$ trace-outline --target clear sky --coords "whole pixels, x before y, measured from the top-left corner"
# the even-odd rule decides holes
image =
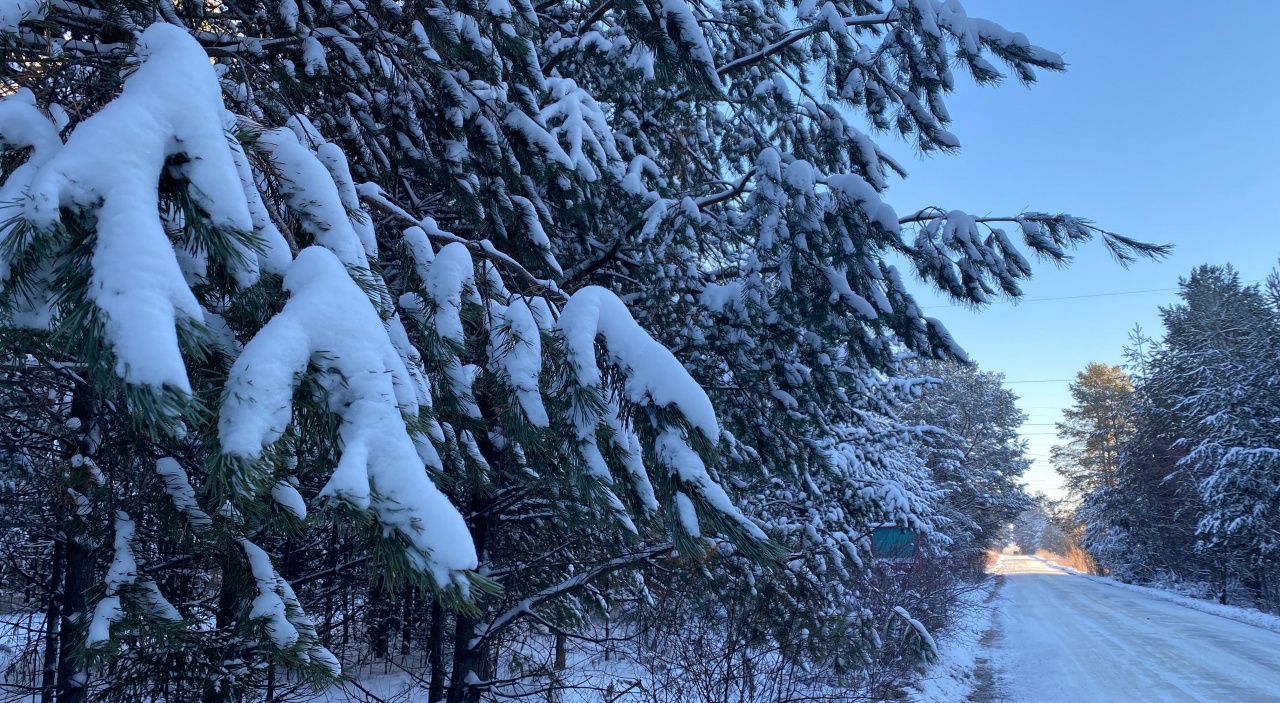
[[[1064,56],[1070,66],[1065,73],[1047,74],[1029,90],[1013,79],[999,86],[978,88],[964,78],[949,105],[963,150],[958,155],[921,158],[905,145],[886,144],[911,172],[908,180],[894,185],[887,199],[903,214],[929,204],[987,216],[1027,210],[1066,212],[1094,220],[1102,227],[1141,239],[1176,245],[1173,255],[1161,263],[1142,262],[1124,270],[1099,246],[1086,246],[1066,270],[1042,263],[1025,289],[1027,299],[1176,288],[1178,278],[1200,263],[1233,263],[1246,281],[1264,278],[1280,255],[1275,213],[1280,201],[1280,1],[1244,0],[1208,4],[1183,0],[963,0],[969,15],[993,20]],[[1128,331],[1138,322],[1153,336],[1159,336],[1158,306],[1170,302],[1176,293],[1168,290],[1124,295],[997,305],[977,313],[959,308],[931,308],[981,366],[1004,373],[1030,419],[1024,433],[1036,462],[1027,476],[1030,488],[1059,495],[1059,483],[1046,458],[1055,440],[1052,424],[1070,400],[1066,382],[1018,383],[1071,378],[1090,361],[1119,363]],[[921,294],[923,306],[942,304],[936,296]]]

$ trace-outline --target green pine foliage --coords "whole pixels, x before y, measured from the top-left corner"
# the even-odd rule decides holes
[[[883,198],[901,169],[858,124],[908,140],[924,152],[957,150],[945,103],[959,69],[982,83],[1064,69],[1060,56],[938,0],[689,3],[682,0],[542,3],[456,0],[183,3],[91,0],[32,5],[1,26],[0,342],[7,416],[23,427],[5,440],[20,494],[45,503],[13,543],[45,550],[25,557],[45,621],[28,648],[27,690],[55,692],[58,700],[269,700],[332,682],[397,649],[433,700],[480,701],[568,686],[564,647],[608,643],[610,627],[640,628],[661,605],[693,597],[704,614],[766,612],[748,628],[751,648],[785,652],[787,666],[834,672],[827,686],[876,687],[868,673],[890,638],[927,657],[930,642],[888,602],[866,607],[870,529],[890,521],[936,539],[947,499],[993,489],[938,475],[917,427],[898,415],[926,386],[906,360],[965,360],[958,343],[912,299],[910,275],[968,305],[1019,295],[1033,256],[1063,263],[1075,246],[1096,238],[1123,261],[1164,252],[1069,215],[1029,212],[982,218],[939,206],[899,215]]]

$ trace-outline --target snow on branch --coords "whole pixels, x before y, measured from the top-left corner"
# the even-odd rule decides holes
[[[539,376],[542,364],[542,349],[540,331],[530,310],[523,300],[515,298],[506,307],[491,301],[490,307],[493,323],[489,340],[489,359],[495,371],[504,377],[511,386],[518,402],[530,423],[537,427],[548,427],[550,423],[542,398],[539,383]]]
[[[30,182],[25,216],[36,228],[51,229],[60,223],[62,208],[76,208],[92,214],[96,227],[89,296],[104,316],[106,337],[116,356],[116,371],[127,383],[157,387],[169,386],[189,394],[191,389],[179,349],[176,328],[178,317],[202,322],[202,311],[186,282],[160,216],[158,184],[167,165],[190,184],[190,196],[215,229],[227,236],[239,260],[256,262],[256,255],[227,232],[251,233],[253,225],[244,190],[223,124],[223,106],[216,76],[202,47],[182,29],[162,22],[145,30],[138,45],[139,66],[126,80],[120,96],[80,124],[57,153],[39,169]]]
[[[312,619],[303,612],[292,588],[276,571],[267,553],[247,539],[241,539],[240,544],[248,561],[257,589],[257,594],[253,601],[249,617],[261,622],[273,646],[278,649],[296,648],[304,661],[317,663],[332,676],[341,675],[341,667],[337,659],[328,649],[321,645]]]
[[[719,439],[719,428],[711,402],[704,391],[671,352],[651,337],[634,319],[624,303],[611,292],[598,286],[587,286],[575,293],[565,305],[558,322],[558,329],[565,339],[570,362],[581,386],[600,389],[603,380],[596,356],[596,338],[604,340],[608,359],[619,367],[626,377],[625,390],[629,399],[637,405],[674,408],[709,441],[714,442]]]
[[[576,292],[565,306],[556,326],[564,340],[569,363],[579,386],[599,392],[601,398],[606,396],[596,350],[597,338],[603,342],[605,357],[622,375],[622,391],[630,402],[654,412],[654,423],[662,411],[674,411],[690,426],[688,431],[670,423],[659,430],[653,451],[675,485],[675,510],[678,524],[685,534],[695,538],[702,537],[696,506],[721,523],[763,542],[766,536],[732,504],[724,490],[711,478],[700,454],[693,447],[693,432],[701,436],[700,443],[716,443],[721,435],[713,407],[705,392],[671,352],[651,337],[633,318],[623,302],[606,289],[590,285]],[[579,451],[584,455],[588,473],[599,478],[606,487],[613,483],[596,443],[595,432],[599,422],[623,426],[618,418],[609,418],[589,403],[579,409],[575,419]],[[615,514],[622,509],[610,490],[606,496]],[[648,483],[631,478],[642,496]],[[619,449],[634,449],[629,441]]]
[[[369,250],[374,248],[371,232],[361,235],[347,214],[344,198],[330,169],[317,153],[303,143],[293,129],[277,128],[263,133],[258,140],[280,177],[282,191],[290,209],[296,213],[304,230],[312,236],[314,242],[333,252],[344,265],[360,271],[369,271]],[[328,161],[338,168],[340,155],[328,150]],[[346,168],[345,160],[340,160],[341,170]],[[349,197],[354,198],[354,185]]]
[[[541,118],[551,127],[550,132],[555,138],[568,143],[567,157],[579,174],[589,183],[599,179],[601,169],[611,169],[622,161],[614,142],[613,131],[601,107],[590,94],[580,88],[572,79],[553,77],[546,79],[552,102],[541,110]]]
[[[30,244],[17,225],[17,219],[22,216],[23,202],[31,181],[45,163],[55,155],[62,145],[57,126],[37,108],[34,96],[28,88],[22,88],[0,102],[0,149],[9,150],[31,149],[26,162],[16,167],[0,187],[0,254],[0,287],[7,287],[12,269],[11,256],[15,261],[26,255]],[[43,286],[33,286],[29,282],[24,291],[18,285],[13,303],[15,322],[23,326],[39,328],[47,327],[49,322],[48,301],[51,295]]]
[[[137,594],[151,616],[170,622],[180,622],[183,616],[164,598],[153,580],[145,577],[140,578],[139,564],[133,547],[136,525],[125,511],[118,511],[115,518],[114,531],[114,556],[105,578],[105,595],[95,606],[86,639],[86,647],[92,648],[109,642],[111,626],[123,618],[124,612],[121,597],[124,592],[131,589]]]
[[[456,242],[448,244],[429,259],[431,248],[414,232],[410,244],[416,267],[424,271],[422,293],[406,293],[401,299],[401,305],[413,316],[421,322],[432,325],[438,337],[445,344],[431,350],[437,353],[450,391],[463,412],[472,418],[480,418],[480,412],[472,391],[472,376],[457,354],[465,345],[465,332],[462,319],[463,300],[476,297],[474,264],[467,246]]]
[[[418,400],[414,383],[374,307],[330,250],[311,246],[300,253],[284,279],[284,289],[290,293],[289,303],[253,337],[233,366],[227,384],[228,394],[220,412],[219,431],[223,453],[250,461],[260,460],[264,449],[279,439],[292,419],[292,397],[301,376],[313,365],[329,370],[321,379],[329,409],[342,418],[338,432],[341,448],[339,463],[320,495],[372,512],[380,525],[406,539],[411,566],[431,576],[439,587],[453,583],[459,571],[476,568],[476,555],[464,520],[429,478],[404,418],[418,414]]]
[[[198,504],[194,487],[190,483],[188,475],[175,458],[164,457],[156,461],[156,472],[160,476],[166,492],[170,497],[176,509],[185,515],[192,526],[196,528],[205,529],[212,526],[212,519]]]

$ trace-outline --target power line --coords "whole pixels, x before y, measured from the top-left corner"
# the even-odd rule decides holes
[[[1028,298],[993,302],[988,305],[1014,305],[1024,303],[1087,299],[1163,292],[1178,291],[1178,287],[1158,288],[1085,294],[1036,298]],[[948,304],[942,305],[925,306],[920,309],[958,308],[962,307],[971,308],[972,304]],[[1262,282],[1266,279],[1255,279],[1257,280],[1242,281],[1240,285],[1251,285]]]
[[[1012,305],[1025,303],[1083,299],[1164,292],[1179,290],[1174,286],[1173,288],[1161,288],[1111,292],[1065,296],[1020,299],[1009,301],[997,301],[989,304],[994,305]],[[972,307],[966,304],[950,304],[946,305],[925,306],[921,309],[930,309]]]
[[[1076,379],[1038,379],[1036,380],[1016,380],[1012,381],[1006,380],[1002,382],[1005,384],[1018,384],[1041,383],[1073,382]]]

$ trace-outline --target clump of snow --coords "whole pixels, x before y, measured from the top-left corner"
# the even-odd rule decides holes
[[[357,231],[345,209],[343,197],[330,170],[317,154],[301,142],[295,132],[287,127],[263,132],[258,143],[268,155],[281,180],[281,190],[289,207],[298,217],[303,229],[312,236],[314,242],[332,251],[344,265],[361,270],[369,270],[369,264],[365,241]]]
[[[176,317],[202,321],[201,309],[185,280],[159,214],[157,185],[168,158],[187,157],[175,170],[192,185],[191,195],[215,227],[247,231],[254,228],[243,186],[223,126],[223,104],[217,79],[205,51],[183,28],[159,22],[143,32],[137,51],[142,64],[128,77],[119,96],[72,131],[64,147],[39,169],[30,183],[25,215],[36,227],[51,227],[59,221],[62,207],[94,209],[97,228],[89,295],[105,317],[106,336],[117,358],[117,373],[129,383],[153,386],[171,386],[189,394],[191,389],[177,342]]]
[[[341,667],[335,656],[326,648],[320,644],[313,620],[303,612],[292,588],[276,571],[267,553],[249,540],[241,539],[240,543],[247,559],[258,590],[251,607],[250,618],[262,621],[269,638],[277,648],[284,649],[299,646],[299,653],[304,661],[315,661],[323,667],[333,676],[341,675]]]
[[[459,344],[465,340],[461,314],[464,292],[475,287],[474,265],[469,251],[464,244],[455,242],[446,245],[436,255],[427,272],[424,281],[427,296],[434,305],[435,323],[438,334],[443,338]]]
[[[679,489],[676,493],[678,516],[683,526],[694,536],[700,535],[696,515],[686,493],[695,494],[703,503],[719,513],[733,520],[755,538],[762,541],[768,539],[763,531],[744,515],[734,504],[722,487],[711,479],[701,458],[688,444],[680,431],[674,428],[666,428],[655,441],[655,451],[661,462],[670,469],[678,481]]]
[[[307,76],[325,75],[329,73],[325,49],[318,39],[314,36],[305,36],[302,43],[302,53],[304,72]]]
[[[256,183],[254,173],[243,147],[238,140],[230,139],[229,143],[233,160],[245,194],[253,225],[253,231],[259,241],[261,251],[258,257],[259,268],[282,277],[294,257],[288,243],[276,225],[265,205]],[[224,111],[224,128],[229,132],[234,131],[239,126],[235,115],[228,111]]]
[[[42,166],[63,146],[56,127],[37,107],[34,96],[28,88],[21,88],[0,102],[0,148],[17,150],[30,148],[30,152],[26,162],[15,168],[0,187],[0,243],[4,243],[8,236],[12,236],[12,222],[22,213],[22,203],[32,179]],[[7,282],[10,272],[8,261],[0,256],[0,286]]]
[[[186,516],[193,527],[204,528],[211,526],[212,522],[210,516],[199,507],[196,497],[196,492],[190,483],[188,475],[175,458],[165,457],[156,461],[156,472],[160,476],[165,488],[176,508]]]
[[[554,137],[568,146],[567,157],[572,166],[586,181],[593,182],[600,178],[600,167],[609,167],[619,162],[621,158],[615,146],[613,132],[603,110],[591,95],[579,87],[572,79],[551,76],[546,80],[551,102],[541,110],[541,118],[549,125],[554,125],[550,131]],[[541,248],[543,244],[535,232],[535,243]],[[522,214],[528,220],[529,212]],[[546,244],[549,253],[549,240]]]
[[[606,289],[592,286],[577,291],[564,306],[556,327],[563,337],[570,365],[580,386],[602,390],[602,373],[597,361],[596,342],[599,337],[604,343],[606,358],[622,373],[625,396],[639,406],[676,409],[695,431],[714,443],[720,437],[719,427],[709,398],[674,355],[645,332],[631,315],[623,302]],[[703,460],[682,428],[672,425],[661,429],[655,441],[654,454],[676,482],[676,518],[684,531],[694,537],[702,536],[695,505],[732,521],[757,540],[766,540],[764,533],[735,507],[723,489],[711,478]],[[586,417],[578,419],[577,442],[588,472],[607,486],[613,483],[596,443],[595,428],[597,421],[612,425],[618,448],[628,455],[637,447],[617,416],[614,408],[611,417]],[[647,481],[638,481],[635,472],[644,470],[636,457],[627,459],[634,486],[642,501],[648,504],[651,491]],[[612,505],[617,499],[610,491],[605,497]]]
[[[567,351],[579,383],[585,387],[600,388],[602,379],[596,356],[596,338],[602,338],[606,346],[608,359],[622,370],[626,378],[625,389],[629,399],[636,404],[674,407],[708,439],[714,442],[719,438],[719,428],[711,402],[705,392],[670,351],[653,339],[634,319],[624,303],[608,290],[594,285],[575,292],[562,311],[557,327],[565,339]]]
[[[623,423],[616,403],[610,401],[609,410],[604,419],[612,433],[611,441],[620,454],[624,468],[630,479],[635,496],[639,499],[641,506],[648,512],[655,512],[659,507],[647,470],[644,465],[640,440],[634,431]]]
[[[272,496],[274,501],[299,519],[305,519],[307,514],[305,502],[298,490],[290,481],[284,480],[275,483],[272,488]]]
[[[661,0],[660,6],[661,12],[660,21],[665,30],[680,41],[689,53],[692,60],[698,64],[709,82],[718,85],[719,79],[714,57],[697,17],[689,3],[684,0]]]
[[[253,601],[249,618],[263,620],[266,630],[277,648],[287,648],[296,642],[299,637],[298,630],[288,617],[288,611],[281,586],[285,582],[277,575],[268,555],[260,548],[247,540],[241,539],[241,544],[249,563],[251,571],[257,584],[258,594]]]
[[[427,234],[422,227],[412,226],[403,230],[402,239],[408,249],[416,273],[419,279],[426,280],[428,270],[435,257],[434,250],[431,245]],[[428,219],[432,225],[435,220]]]
[[[401,305],[419,321],[432,324],[439,338],[458,349],[465,345],[465,332],[461,316],[464,299],[478,300],[473,260],[465,244],[458,242],[449,243],[434,255],[420,228],[411,228],[405,232],[410,236],[409,246],[415,265],[423,280],[423,294],[407,293],[400,298]],[[454,349],[444,349],[443,371],[450,390],[465,413],[472,417],[480,418],[480,411],[472,394],[473,375],[463,366]]]
[[[873,186],[860,176],[853,174],[833,174],[826,177],[825,182],[839,196],[858,205],[870,221],[891,232],[900,232],[900,225],[898,217],[892,206],[882,200],[880,195]]]
[[[105,595],[95,606],[86,637],[86,647],[91,648],[110,640],[110,627],[122,618],[124,613],[121,600],[122,591],[131,586],[138,587],[139,597],[151,615],[169,621],[176,622],[182,619],[181,614],[163,597],[154,581],[145,577],[140,580],[139,565],[133,550],[133,544],[136,525],[125,511],[117,511],[114,524],[114,555],[105,578]]]
[[[376,257],[378,253],[376,237],[371,217],[359,199],[346,156],[338,146],[329,142],[321,142],[315,148],[316,156],[329,172],[337,189],[341,203],[346,211],[355,215],[349,219],[368,257]]]
[[[218,423],[223,452],[254,461],[283,434],[292,418],[292,397],[298,380],[312,362],[333,371],[320,378],[330,410],[341,417],[339,436],[342,450],[338,466],[319,496],[340,500],[362,510],[371,510],[386,529],[399,532],[411,546],[409,557],[414,566],[430,574],[440,586],[450,584],[457,571],[476,568],[476,554],[464,519],[430,480],[403,418],[417,416],[418,401],[413,382],[374,307],[333,253],[318,246],[302,251],[284,279],[284,287],[290,294],[289,303],[252,338],[231,369]]]
[[[489,341],[489,357],[498,372],[504,376],[514,389],[517,400],[529,421],[537,427],[547,427],[550,423],[540,392],[539,375],[541,368],[541,343],[540,332],[531,312],[523,300],[517,298],[504,307],[495,304],[491,306],[494,322]]]

